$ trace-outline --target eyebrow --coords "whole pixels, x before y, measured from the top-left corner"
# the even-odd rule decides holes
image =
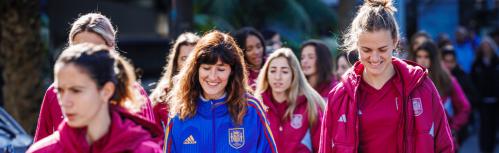
[[[384,45],[386,46],[379,47],[378,49],[382,49],[388,47],[388,45]],[[362,48],[371,50],[371,48],[362,46],[360,47]]]

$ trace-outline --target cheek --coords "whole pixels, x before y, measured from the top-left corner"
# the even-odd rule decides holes
[[[291,84],[293,77],[294,76],[290,73],[286,74],[284,76],[286,80],[286,81],[288,84],[289,86]]]

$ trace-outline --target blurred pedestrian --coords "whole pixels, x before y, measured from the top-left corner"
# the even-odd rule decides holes
[[[471,72],[471,69],[475,54],[471,40],[469,40],[469,35],[467,29],[461,26],[457,28],[456,33],[456,40],[453,46],[456,52],[457,62],[464,71],[468,74]]]
[[[488,38],[483,38],[477,50],[477,55],[473,64],[472,73],[471,72],[472,79],[481,95],[480,108],[480,129],[479,138],[480,150],[484,153],[493,153],[496,143],[496,124],[498,119],[499,103],[499,57],[494,51],[495,44],[492,39]]]
[[[262,31],[262,35],[265,41],[266,49],[266,55],[268,55],[272,53],[274,51],[282,47],[283,43],[282,43],[280,34],[277,32],[271,29],[265,29]]]
[[[173,79],[178,73],[183,66],[187,58],[194,48],[199,38],[196,34],[187,32],[178,36],[174,44],[167,57],[167,64],[164,68],[162,77],[159,79],[155,89],[153,91],[150,96],[153,106],[154,114],[157,124],[164,127],[167,123],[168,119],[168,108],[167,95],[169,91],[178,80]]]
[[[325,99],[326,99],[329,92],[337,83],[337,79],[335,77],[333,73],[334,64],[332,56],[330,50],[322,41],[318,40],[308,40],[302,44],[300,48],[301,50],[301,68],[307,79],[309,84]]]
[[[253,91],[256,87],[255,83],[259,73],[262,66],[265,61],[266,49],[265,42],[262,36],[258,31],[251,27],[245,27],[237,31],[234,37],[238,46],[243,50],[244,56],[244,60],[246,63],[248,74],[248,83]]]
[[[419,64],[429,69],[429,75],[435,86],[440,95],[441,99],[447,114],[450,127],[454,135],[458,140],[457,134],[468,122],[471,109],[469,102],[460,85],[456,79],[442,66],[442,59],[440,53],[436,44],[431,41],[427,41],[422,44],[415,50],[416,56],[414,60]],[[456,148],[457,151],[457,145]]]

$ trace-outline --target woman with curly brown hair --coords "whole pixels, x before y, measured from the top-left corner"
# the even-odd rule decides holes
[[[244,62],[242,49],[238,48],[233,38],[226,34],[217,31],[213,31],[205,35],[200,39],[178,75],[179,81],[170,91],[168,101],[170,105],[170,113],[171,117],[166,128],[165,152],[263,152],[277,152],[275,144],[266,119],[262,110],[259,102],[248,94],[247,76],[245,72],[246,68]]]

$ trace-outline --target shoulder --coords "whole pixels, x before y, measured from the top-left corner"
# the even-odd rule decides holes
[[[30,146],[30,147],[27,151],[27,153],[43,153],[48,152],[46,153],[55,152],[59,150],[62,150],[62,145],[61,147],[59,143],[60,141],[60,136],[59,132],[55,132],[49,136],[45,138],[44,138]]]
[[[329,101],[333,101],[343,98],[341,97],[345,97],[348,93],[347,89],[344,83],[345,82],[340,82],[335,86],[334,86],[328,94],[328,105],[330,104]]]

